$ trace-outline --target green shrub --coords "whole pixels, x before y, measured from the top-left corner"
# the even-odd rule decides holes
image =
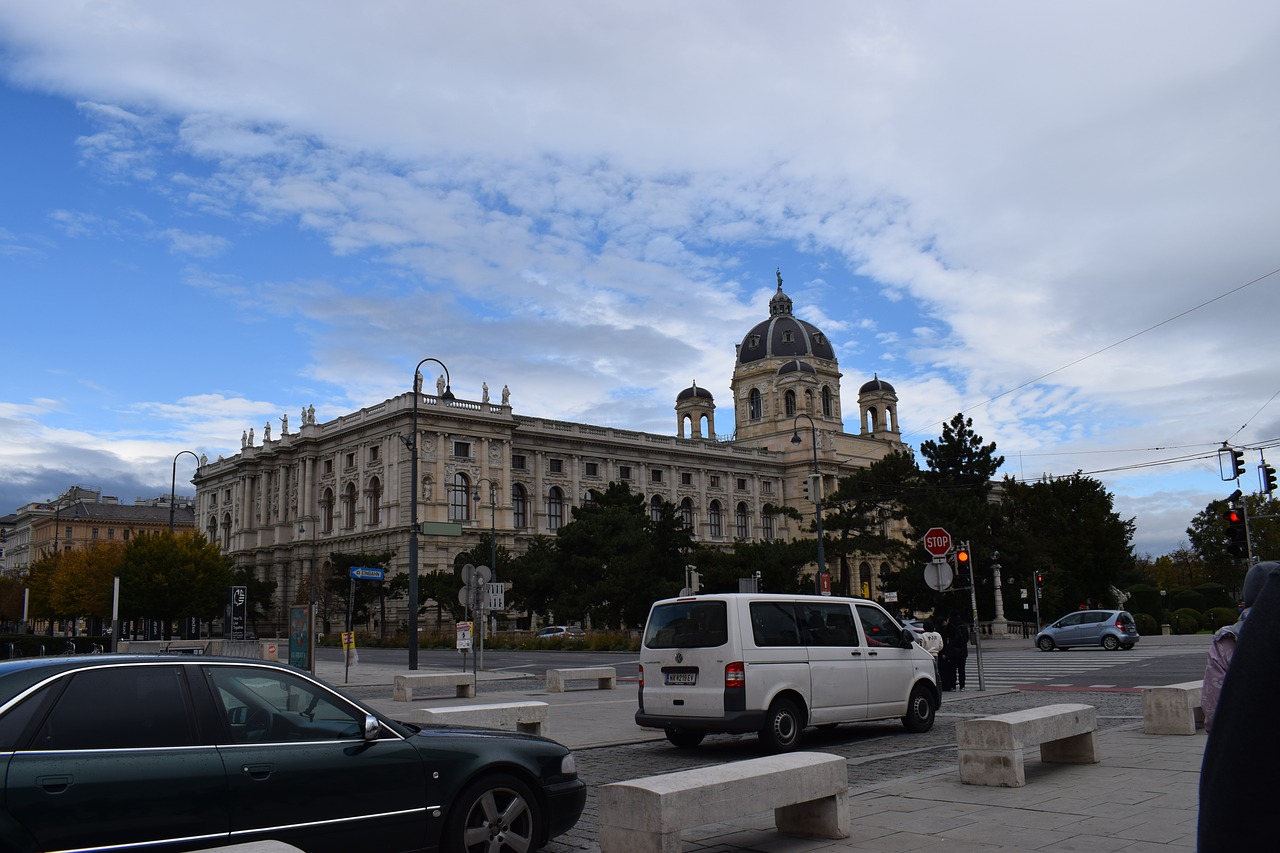
[[[1234,608],[1236,603],[1223,583],[1207,582],[1193,588],[1204,597],[1207,608]]]
[[[1140,635],[1151,636],[1160,634],[1160,625],[1158,620],[1153,616],[1147,613],[1134,613],[1134,618]]]
[[[1215,631],[1224,626],[1235,623],[1238,619],[1237,609],[1232,607],[1214,607],[1202,613],[1201,624],[1205,629]]]
[[[1200,630],[1200,614],[1195,609],[1183,608],[1174,611],[1169,617],[1169,622],[1172,632],[1179,635],[1194,634]]]
[[[1212,606],[1201,593],[1193,589],[1182,588],[1172,591],[1168,596],[1168,606],[1173,610],[1191,609],[1200,613]]]

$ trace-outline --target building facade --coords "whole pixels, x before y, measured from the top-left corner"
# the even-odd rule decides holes
[[[103,496],[100,489],[75,486],[49,503],[36,502],[25,505],[7,518],[11,520],[4,527],[4,554],[2,566],[5,575],[24,576],[33,562],[48,554],[68,551],[100,542],[126,543],[142,533],[168,530],[171,518],[169,496],[146,500],[139,498],[132,504],[122,503],[114,496]],[[195,530],[194,498],[179,496],[173,502],[172,522],[175,532]]]
[[[458,523],[462,536],[419,536],[419,572],[453,571],[456,555],[474,548],[491,529],[500,545],[519,555],[536,534],[554,535],[591,493],[619,480],[645,496],[654,512],[669,501],[700,543],[730,548],[736,540],[756,541],[808,537],[807,526],[770,511],[781,504],[796,507],[811,521],[813,506],[803,494],[815,467],[826,492],[843,476],[905,446],[898,431],[897,398],[892,386],[877,377],[860,387],[858,431],[844,431],[839,365],[830,341],[816,327],[795,317],[780,276],[768,318],[749,330],[739,345],[731,386],[736,414],[733,435],[716,437],[714,396],[696,383],[676,395],[676,434],[663,435],[516,414],[505,386],[498,401],[491,400],[486,385],[479,401],[452,398],[441,375],[434,396],[417,389],[324,423],[316,422],[313,409],[304,409],[295,432],[282,417],[280,433],[272,438],[269,423],[260,444],[246,430],[238,455],[202,464],[195,477],[197,524],[209,539],[263,579],[276,580],[278,608],[303,600],[311,559],[323,570],[329,553],[395,552],[388,576],[408,571],[413,423],[418,425],[418,521]],[[872,595],[879,575],[865,559],[852,589]]]

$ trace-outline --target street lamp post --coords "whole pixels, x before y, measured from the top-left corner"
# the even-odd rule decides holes
[[[418,363],[414,372],[411,434],[406,443],[410,450],[411,488],[411,526],[409,544],[409,586],[408,590],[409,604],[408,632],[409,648],[409,670],[418,669],[418,608],[419,604],[418,523],[418,443],[419,439],[417,423],[419,400],[421,396],[422,378],[420,371],[422,365],[428,362],[434,362],[444,370],[446,383],[445,390],[440,399],[451,401],[455,398],[452,392],[448,368],[444,363],[434,358],[425,358]]]
[[[798,420],[802,417],[806,418],[810,424],[813,455],[813,484],[811,498],[815,506],[815,521],[817,537],[817,557],[818,571],[815,577],[815,594],[822,595],[822,578],[826,573],[821,497],[819,493],[821,486],[821,477],[818,465],[817,447],[816,442],[817,436],[816,425],[812,417],[805,413],[798,413],[793,420],[793,435],[791,439],[792,444],[800,444],[802,440],[798,432]]]
[[[198,470],[200,459],[194,452],[187,450],[183,450],[176,453],[173,459],[171,486],[171,495],[169,519],[169,533],[174,532],[175,516],[176,486],[176,467],[177,459],[184,454],[191,455],[196,461]]]
[[[317,518],[309,516],[304,520],[309,520],[311,524],[311,551],[309,571],[309,607],[310,611],[309,624],[308,655],[311,675],[316,676],[315,641],[317,630],[318,598],[316,560],[316,538],[318,526]],[[305,523],[300,523],[298,529],[299,534],[306,534]]]
[[[491,521],[491,557],[490,562],[491,582],[497,582],[496,549],[496,496],[497,484],[489,478],[481,478],[477,482],[473,500],[479,505],[480,496],[479,483],[488,482],[490,491]],[[477,633],[478,645],[476,662],[483,669],[483,656],[486,632],[488,627],[487,622],[487,607],[482,606],[479,612],[480,620],[479,630]]]

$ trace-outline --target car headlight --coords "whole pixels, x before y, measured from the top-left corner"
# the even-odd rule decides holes
[[[576,777],[576,764],[572,753],[568,753],[561,759],[560,770],[561,774],[568,777]]]

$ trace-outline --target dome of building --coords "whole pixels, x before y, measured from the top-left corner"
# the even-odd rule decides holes
[[[864,384],[859,390],[859,394],[877,392],[879,391],[896,394],[894,387],[889,383],[883,380],[879,380],[877,375],[873,374],[874,379]]]
[[[680,391],[677,397],[677,402],[693,398],[698,398],[712,400],[713,396],[708,390],[698,387],[695,381],[690,387]]]
[[[769,358],[815,358],[835,362],[834,349],[825,335],[815,326],[794,316],[792,312],[792,300],[782,291],[782,279],[779,271],[777,291],[770,302],[770,317],[753,327],[744,337],[738,349],[738,364],[745,364]]]

